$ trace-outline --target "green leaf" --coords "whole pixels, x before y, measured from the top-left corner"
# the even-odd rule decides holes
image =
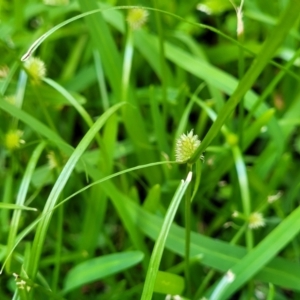
[[[300,229],[300,206],[284,220],[265,238],[251,251],[230,269],[235,276],[235,280],[224,287],[224,295],[222,295],[222,299],[227,299],[244,284],[266,265],[279,251],[299,233]],[[272,278],[279,280],[284,280],[283,274],[283,270],[277,270],[277,274],[273,274]],[[292,281],[292,271],[286,274],[286,278]],[[300,290],[299,282],[297,287],[293,287],[293,289]]]
[[[191,238],[191,257],[203,254],[202,264],[217,270],[225,272],[239,262],[241,262],[243,257],[247,254],[247,250],[243,247],[237,246],[196,233],[192,233]],[[300,271],[299,266],[281,257],[274,258],[266,265],[274,255],[268,261],[264,254],[263,258],[266,262],[262,265],[258,265],[252,266],[254,260],[247,259],[248,267],[243,263],[243,268],[256,268],[255,279],[265,282],[269,282],[285,288],[300,291]],[[127,208],[130,209],[131,216],[137,227],[141,229],[143,233],[155,240],[156,240],[163,223],[163,218],[151,214],[130,201],[126,201]],[[185,229],[177,225],[173,224],[171,227],[166,243],[165,247],[183,257],[185,252]],[[290,226],[294,228],[293,235],[295,231],[299,231],[300,226],[296,224],[300,222],[300,215],[297,222],[294,214],[293,220],[290,219],[284,227],[287,232],[285,234],[281,228],[279,232],[272,234],[272,241],[268,240],[268,243],[273,243],[277,238],[281,244],[283,237],[279,240],[277,235],[280,234],[286,239],[292,238],[287,227]],[[267,255],[271,254],[268,249]],[[251,259],[255,258],[252,254]],[[260,246],[260,251],[263,249]],[[259,253],[255,252],[256,256]],[[300,209],[297,210],[299,214]],[[290,224],[294,221],[293,225]]]
[[[85,284],[89,283],[120,272],[124,270],[141,262],[144,256],[142,252],[138,251],[134,251],[130,252],[126,252],[107,255],[91,259],[77,265],[69,271],[67,275],[65,280],[63,293],[66,293]]]
[[[160,293],[174,295],[178,295],[182,294],[183,291],[185,286],[185,282],[183,278],[181,276],[167,272],[158,271],[157,276],[155,282],[154,291]]]

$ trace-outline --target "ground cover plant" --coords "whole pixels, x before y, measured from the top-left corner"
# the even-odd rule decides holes
[[[216,0],[174,1],[18,0],[12,1],[0,0],[0,219],[0,299],[291,299],[298,299],[300,295],[299,243],[300,217],[300,172],[300,151],[299,18],[300,4],[299,0],[264,1],[256,0],[234,1]]]

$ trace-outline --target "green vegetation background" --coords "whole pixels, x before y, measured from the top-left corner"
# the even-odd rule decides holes
[[[0,258],[2,270],[0,277],[0,299],[172,299],[170,295],[179,295],[186,299],[300,299],[299,243],[300,217],[300,158],[299,12],[300,4],[297,0],[264,1],[246,0],[242,7],[244,32],[237,37],[237,14],[240,3],[221,0],[175,1],[99,1],[93,0],[57,1],[19,0],[12,1],[0,0]],[[174,163],[177,138],[193,130],[203,142],[187,164]],[[47,75],[36,81],[20,59],[33,44],[32,57],[39,57],[45,64]],[[133,5],[145,6],[149,15],[145,25],[134,31],[125,20]],[[190,183],[189,170],[193,175]]]

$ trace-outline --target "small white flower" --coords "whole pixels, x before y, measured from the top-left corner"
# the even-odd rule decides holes
[[[248,225],[250,229],[256,229],[260,227],[264,227],[265,225],[265,221],[262,214],[263,213],[255,212],[250,215],[248,220],[249,224]]]
[[[235,280],[235,274],[230,270],[228,270],[228,272],[226,274],[227,281],[231,283],[232,282]]]
[[[277,194],[268,196],[268,203],[272,203],[276,201],[281,197],[283,193],[282,193],[280,190]]]
[[[233,223],[229,221],[229,222],[224,223],[223,226],[225,229],[230,228],[231,227]]]
[[[238,211],[234,211],[232,214],[233,219],[234,218],[237,218],[239,216],[239,212]]]

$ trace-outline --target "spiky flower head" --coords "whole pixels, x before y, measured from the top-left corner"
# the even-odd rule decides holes
[[[24,144],[25,142],[25,141],[21,139],[23,132],[19,130],[9,130],[5,135],[4,139],[4,143],[7,149],[11,151],[12,151],[20,147],[20,144]]]
[[[30,57],[24,64],[25,67],[29,73],[31,77],[35,83],[39,83],[41,80],[46,74],[46,68],[44,63],[41,59],[34,57]]]
[[[20,278],[18,274],[14,273],[13,272],[13,276],[15,277],[16,287],[17,285],[18,289],[22,290],[26,290],[28,293],[31,289],[31,286],[28,285],[26,281],[25,281],[21,278]]]
[[[256,229],[260,227],[264,227],[265,225],[265,221],[263,217],[262,213],[256,212],[254,212],[249,216],[248,223],[249,221],[248,225],[250,229]]]
[[[183,134],[178,138],[176,142],[175,153],[176,161],[180,163],[183,163],[189,160],[199,146],[201,142],[198,138],[198,136],[193,134],[193,128],[189,133],[185,134]]]
[[[134,30],[136,30],[140,28],[147,22],[149,14],[148,11],[142,8],[132,8],[134,9],[130,9],[127,16],[127,21],[130,27]]]

